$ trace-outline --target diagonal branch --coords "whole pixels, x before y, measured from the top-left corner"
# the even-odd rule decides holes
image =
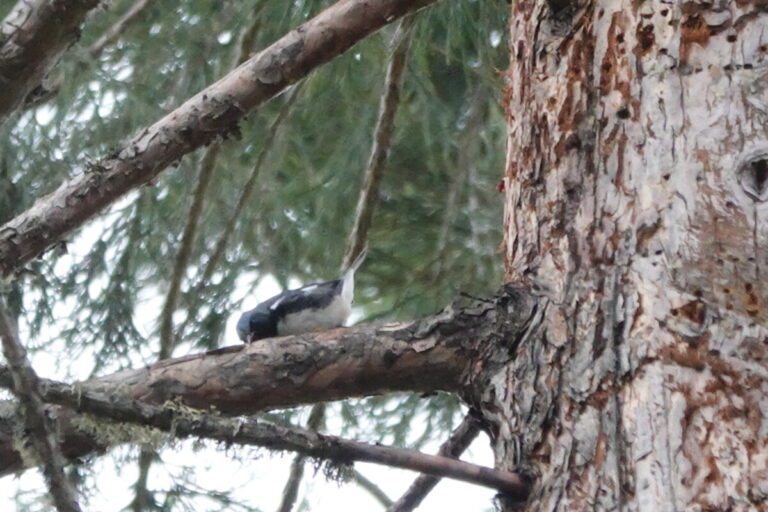
[[[203,290],[212,277],[225,253],[229,240],[235,229],[241,214],[249,202],[256,185],[257,179],[272,148],[280,127],[290,113],[303,83],[303,81],[294,86],[269,128],[267,137],[263,141],[261,150],[252,168],[249,176],[242,188],[234,210],[228,219],[220,236],[214,245],[214,249],[206,263],[203,273],[191,293],[187,294],[190,298],[187,317],[179,328],[177,336],[182,339],[189,323],[196,317]]]
[[[221,142],[215,142],[207,147],[201,159],[197,182],[186,218],[187,219],[175,259],[167,293],[160,316],[160,335],[158,361],[170,358],[179,339],[174,335],[173,316],[176,311],[182,280],[187,271],[200,221],[203,214],[206,195],[215,169],[217,159],[221,146]],[[147,479],[151,465],[156,456],[153,450],[142,450],[139,459],[139,477],[135,486],[136,491],[132,507],[136,512],[146,509],[153,497],[147,486]],[[235,67],[243,62],[252,48],[259,23],[257,15],[255,20],[242,32],[235,59]],[[254,15],[262,8],[265,2],[257,5]]]
[[[352,479],[361,487],[367,491],[384,507],[389,507],[393,504],[392,500],[388,497],[382,489],[357,470],[353,470]]]
[[[173,315],[176,310],[182,280],[187,271],[197,231],[204,207],[205,196],[215,169],[220,146],[217,142],[207,148],[201,160],[197,183],[189,209],[179,248],[176,254],[170,281],[160,318],[160,344],[158,360],[162,360],[171,356],[175,345],[175,339],[173,333]]]
[[[445,442],[440,447],[438,455],[457,459],[469,446],[479,433],[480,427],[477,419],[468,414]],[[420,475],[397,501],[388,508],[386,512],[409,512],[417,508],[422,501],[437,484],[441,479],[433,475]]]
[[[43,472],[56,507],[59,512],[80,512],[76,491],[68,480],[63,468],[67,463],[58,447],[54,428],[50,425],[40,393],[40,382],[26,355],[26,351],[18,338],[16,326],[7,311],[4,302],[0,299],[0,337],[12,384],[11,388],[18,398],[22,406],[25,426],[30,431],[32,443],[43,466]]]
[[[403,17],[392,40],[393,51],[387,69],[384,93],[381,98],[378,116],[373,139],[373,144],[365,172],[363,184],[357,206],[355,222],[347,241],[347,249],[341,269],[346,269],[357,257],[366,245],[367,238],[378,196],[379,187],[389,149],[391,145],[394,128],[394,122],[399,102],[400,93],[404,77],[405,65],[414,25],[414,14]]]
[[[281,502],[278,508],[278,512],[290,512],[292,509],[298,495],[298,489],[304,473],[304,466],[306,459],[306,455],[300,454],[293,459],[290,470],[288,479],[284,487]],[[326,408],[325,403],[314,404],[311,410],[309,418],[307,422],[307,429],[313,432],[317,432],[320,428],[324,420]]]
[[[436,315],[405,324],[365,324],[315,333],[271,339],[248,345],[240,345],[164,361],[144,368],[124,371],[78,384],[76,389],[143,401],[148,404],[162,404],[169,400],[204,410],[213,408],[225,415],[253,414],[267,409],[399,391],[423,393],[437,391],[472,392],[472,382],[480,382],[503,361],[507,361],[515,343],[528,328],[529,317],[535,308],[535,298],[524,291],[507,286],[492,300],[469,301],[464,307],[453,306]],[[24,468],[21,455],[15,451],[12,432],[15,419],[5,402],[0,404],[0,476]],[[83,456],[104,445],[100,440],[87,438],[73,426],[72,411],[63,408],[55,413],[59,417],[64,451],[70,456]],[[7,371],[0,369],[0,386],[9,387]]]
[[[87,48],[87,54],[91,60],[95,60],[100,55],[104,48],[114,43],[124,32],[127,28],[146,8],[149,4],[151,0],[137,0],[133,5],[90,46]]]
[[[0,25],[0,91],[0,125],[7,120],[8,116],[21,106],[26,96],[37,86],[49,69],[55,65],[60,57],[79,36],[79,28],[88,12],[100,4],[100,0],[19,0]]]
[[[102,418],[154,428],[166,432],[171,432],[177,437],[195,436],[231,444],[251,445],[277,450],[296,451],[306,456],[332,460],[338,463],[347,464],[358,461],[368,462],[417,471],[456,479],[496,489],[516,500],[524,499],[528,492],[529,483],[518,474],[496,470],[444,457],[425,454],[407,449],[363,443],[301,429],[285,427],[261,421],[222,417],[212,413],[185,410],[176,405],[156,406],[124,398],[109,397],[97,392],[80,392],[65,384],[48,381],[43,390],[44,399]]]
[[[344,52],[357,42],[388,23],[431,3],[436,0],[341,0],[256,55],[215,83],[199,93],[150,127],[144,129],[121,149],[88,166],[80,175],[63,184],[53,193],[0,228],[0,271],[6,275],[17,270],[129,191],[151,180],[176,160],[199,147],[236,132],[238,123],[248,114],[319,66]]]
[[[374,141],[365,173],[356,213],[355,222],[347,241],[347,248],[341,266],[342,270],[346,270],[365,248],[376,202],[381,177],[392,138],[395,117],[404,75],[405,64],[414,23],[415,14],[408,14],[400,23],[392,40],[393,49],[387,69],[384,91],[380,103],[379,113],[374,133]],[[291,512],[296,499],[299,484],[303,475],[304,457],[297,454],[292,463],[289,478],[284,488],[282,501],[277,512]],[[326,409],[325,404],[314,404],[310,416],[310,422],[314,419],[318,425],[323,421]],[[308,429],[317,430],[316,426],[309,424]]]

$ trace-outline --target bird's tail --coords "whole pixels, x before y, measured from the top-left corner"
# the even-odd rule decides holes
[[[354,290],[354,276],[356,271],[363,262],[367,254],[368,247],[366,243],[363,249],[357,257],[344,273],[342,280],[342,290],[341,295],[347,302],[351,304],[353,300]]]

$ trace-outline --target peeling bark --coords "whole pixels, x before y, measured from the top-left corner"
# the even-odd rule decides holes
[[[764,2],[637,2],[628,0],[581,2],[570,12],[553,13],[546,2],[514,2],[510,24],[512,61],[506,98],[509,138],[506,175],[505,243],[507,279],[532,285],[543,297],[544,316],[510,365],[486,388],[483,412],[493,426],[497,463],[505,468],[520,467],[538,478],[527,510],[754,510],[768,507],[768,293],[759,278],[768,260],[764,164],[768,151],[768,15]]]
[[[131,190],[150,181],[163,170],[186,154],[219,138],[237,135],[237,124],[248,114],[317,67],[344,52],[357,42],[388,23],[431,3],[436,0],[341,0],[271,45],[155,123],[142,131],[120,149],[87,166],[80,174],[37,203],[29,210],[0,227],[0,272],[6,275],[17,270],[103,209]]]
[[[535,300],[521,291],[506,286],[494,300],[473,301],[463,306],[449,307],[437,315],[406,324],[371,324],[304,335],[271,339],[163,361],[142,369],[130,370],[76,384],[74,389],[136,400],[148,404],[162,404],[170,400],[191,407],[206,410],[213,408],[223,415],[248,414],[274,408],[398,391],[431,392],[439,390],[461,392],[476,388],[472,383],[485,381],[487,374],[509,359],[509,349],[515,345],[526,330]],[[69,409],[56,408],[51,414],[58,415],[65,456],[83,456],[101,445],[99,439],[82,438],[83,433],[76,428],[77,419]],[[0,476],[23,468],[22,453],[14,455],[13,432],[19,432],[18,421],[5,403],[0,402],[0,453],[12,455],[0,459]],[[7,387],[9,383],[8,371],[0,368],[0,385]]]
[[[63,53],[79,38],[80,32],[79,28],[88,12],[99,5],[100,0],[20,0],[0,25],[0,86],[2,90],[0,97],[0,125],[21,105],[26,97],[40,82],[48,71],[56,64]]]

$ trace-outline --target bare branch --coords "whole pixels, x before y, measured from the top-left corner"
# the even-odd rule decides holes
[[[352,45],[383,26],[434,1],[430,0],[342,0],[276,42],[151,126],[143,130],[121,149],[88,166],[81,174],[60,186],[55,192],[0,228],[0,270],[6,275],[16,270],[129,191],[149,181],[179,158],[199,147],[236,132],[238,123],[248,114],[317,67],[349,49]]]
[[[391,141],[395,116],[399,99],[399,92],[402,85],[403,73],[415,15],[411,13],[401,21],[392,40],[393,51],[387,69],[384,93],[381,98],[379,114],[374,134],[374,141],[368,164],[366,168],[356,214],[355,223],[347,241],[347,249],[341,265],[342,270],[348,268],[364,249],[378,192],[378,188],[386,157]],[[296,499],[299,485],[303,475],[304,461],[303,455],[297,455],[292,462],[291,471],[283,492],[283,498],[277,512],[291,512]],[[311,411],[310,422],[314,419],[317,424],[322,422],[326,409],[324,404],[316,404]],[[312,430],[318,429],[308,424],[308,428]]]
[[[216,159],[220,148],[220,144],[213,144],[206,149],[201,161],[197,183],[190,206],[180,244],[174,263],[172,274],[160,318],[160,336],[159,361],[171,357],[175,344],[175,339],[173,333],[173,315],[175,311],[181,286],[181,281],[186,273],[200,219],[203,213],[205,196],[216,166]]]
[[[153,495],[147,488],[149,472],[153,462],[157,455],[155,451],[150,449],[141,449],[138,462],[139,474],[134,485],[134,498],[130,505],[131,509],[135,512],[144,512],[148,510],[152,510],[156,508]]]
[[[19,0],[0,25],[0,88],[3,92],[0,96],[0,124],[4,123],[9,115],[21,106],[25,98],[40,82],[48,71],[56,64],[60,57],[79,36],[79,28],[88,12],[99,4],[100,0]]]
[[[283,105],[269,128],[267,137],[263,141],[262,148],[247,180],[243,186],[235,208],[228,220],[207,262],[202,275],[189,296],[193,302],[189,305],[187,317],[178,330],[178,337],[182,339],[188,325],[195,317],[199,304],[199,298],[202,294],[202,290],[206,286],[224,255],[231,236],[235,229],[239,218],[249,201],[254,190],[259,175],[268,155],[273,147],[275,139],[280,127],[289,114],[294,104],[301,86],[305,82],[299,82],[292,89]]]
[[[406,449],[363,443],[301,429],[284,427],[265,422],[222,417],[212,413],[188,411],[175,405],[165,406],[156,406],[125,398],[115,398],[96,392],[81,392],[65,384],[47,381],[43,389],[43,395],[47,401],[61,404],[100,417],[122,422],[152,427],[167,432],[173,432],[176,437],[196,436],[232,444],[252,445],[277,450],[295,451],[306,456],[332,460],[346,464],[358,461],[368,462],[417,471],[456,479],[496,489],[515,499],[524,499],[528,492],[529,483],[519,475],[438,456],[424,454]]]
[[[160,317],[160,336],[158,360],[170,358],[180,336],[174,336],[173,317],[176,310],[182,280],[187,270],[198,228],[204,209],[205,197],[213,175],[221,145],[219,142],[215,142],[206,149],[201,160],[197,183],[190,206],[180,244],[175,260],[165,302]],[[137,512],[146,509],[152,497],[146,486],[149,471],[156,454],[151,450],[142,450],[139,460],[139,477],[135,485],[135,497],[132,507]],[[235,60],[235,67],[243,62],[251,50],[258,25],[258,17],[242,33]],[[256,15],[266,2],[260,2],[255,9]]]
[[[363,184],[357,206],[355,222],[347,241],[347,248],[342,265],[342,269],[347,268],[361,252],[365,246],[377,199],[380,182],[388,152],[391,145],[395,119],[404,76],[405,64],[414,24],[414,13],[403,18],[392,40],[393,49],[386,75],[384,93],[381,98],[378,117],[374,132],[373,143],[364,177]]]
[[[381,98],[379,114],[374,134],[374,142],[364,178],[356,213],[355,223],[347,241],[347,249],[341,266],[343,270],[349,267],[365,247],[378,192],[378,187],[389,147],[390,147],[401,86],[403,78],[407,53],[415,15],[411,13],[401,21],[392,41],[393,50],[387,70],[384,93]],[[304,457],[298,454],[293,460],[289,477],[284,489],[282,501],[277,512],[291,512],[296,499],[299,485],[303,475]],[[310,422],[314,416],[319,424],[325,415],[325,404],[317,404],[313,407]],[[312,426],[308,425],[308,429],[315,430]]]
[[[438,455],[457,459],[468,447],[477,436],[480,430],[478,421],[470,415],[467,415],[451,435],[448,440],[441,445]],[[420,475],[399,499],[387,509],[387,512],[409,512],[417,508],[428,494],[441,479],[432,475]]]
[[[251,414],[268,409],[397,391],[432,392],[439,390],[455,392],[472,392],[474,382],[480,382],[503,361],[528,327],[530,316],[535,307],[535,298],[520,290],[507,286],[492,300],[469,301],[465,307],[453,306],[436,315],[405,324],[367,324],[315,333],[265,340],[249,345],[240,345],[164,361],[145,368],[124,371],[78,384],[76,389],[101,393],[109,397],[136,399],[148,404],[162,404],[169,400],[204,410],[213,408],[225,415]],[[0,404],[0,476],[23,468],[21,456],[13,450],[14,417],[4,401]],[[71,411],[58,410],[63,449],[68,456],[82,456],[98,448],[102,442],[85,437],[74,426]],[[0,367],[0,386],[9,386],[8,373]]]
[[[60,451],[54,434],[55,430],[49,423],[44,404],[40,396],[40,385],[38,377],[27,359],[26,351],[18,338],[16,327],[3,302],[0,298],[0,335],[4,355],[8,363],[8,369],[12,382],[12,389],[18,398],[23,408],[24,423],[31,434],[31,440],[43,467],[43,472],[56,507],[59,512],[80,512],[76,492],[64,473],[64,467],[67,463]]]
[[[367,491],[384,507],[390,507],[393,503],[391,499],[386,495],[382,489],[357,470],[353,470],[352,479],[360,486]]]
[[[306,456],[302,455],[296,455],[292,462],[289,477],[284,487],[282,500],[278,508],[278,512],[290,512],[294,506],[298,493],[299,485],[303,476]],[[312,406],[309,418],[307,422],[307,429],[314,432],[319,430],[324,420],[326,408],[325,403],[319,403]]]
[[[137,0],[130,9],[129,9],[111,26],[87,49],[87,54],[92,61],[99,56],[106,46],[113,44],[124,32],[127,28],[145,9],[149,4],[151,0]]]

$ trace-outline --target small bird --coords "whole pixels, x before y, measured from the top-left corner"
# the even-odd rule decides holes
[[[240,339],[247,344],[259,339],[296,334],[342,326],[350,314],[354,293],[354,274],[362,263],[367,253],[366,247],[344,273],[341,279],[318,283],[313,283],[294,290],[287,290],[259,304],[253,309],[242,314],[237,324],[237,332]]]

